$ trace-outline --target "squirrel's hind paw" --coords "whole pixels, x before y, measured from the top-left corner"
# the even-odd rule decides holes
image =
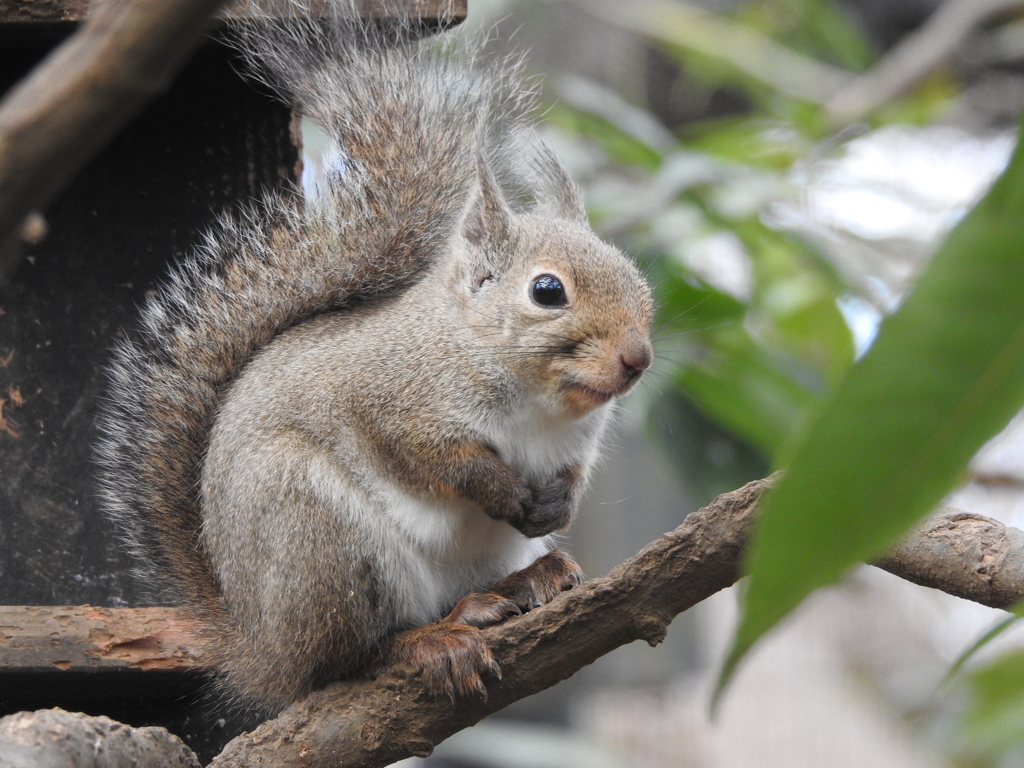
[[[522,611],[518,605],[506,596],[492,592],[484,593],[471,593],[462,598],[455,607],[442,621],[445,622],[481,628],[499,623],[515,616],[521,615]]]
[[[523,613],[545,604],[562,592],[567,591],[583,583],[585,577],[579,565],[566,552],[556,549],[539,558],[529,566],[502,579],[491,587],[491,592],[506,598],[516,605]]]
[[[479,630],[473,627],[442,621],[403,632],[393,637],[383,666],[409,665],[420,670],[427,692],[434,696],[445,695],[452,699],[476,693],[486,698],[487,692],[482,678],[489,675],[500,680],[500,670]]]

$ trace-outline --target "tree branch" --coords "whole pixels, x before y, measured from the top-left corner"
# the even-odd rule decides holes
[[[937,589],[952,595],[998,609],[1009,609],[1024,597],[1024,532],[988,518],[943,506],[941,516],[931,519],[887,556],[873,564],[915,584]]]
[[[9,93],[0,106],[0,282],[18,262],[18,233],[29,214],[47,203],[150,98],[166,89],[180,66],[202,40],[213,15],[225,0],[109,0],[97,4],[84,25]]]
[[[252,765],[313,768],[341,765],[365,768],[387,765],[408,756],[429,754],[433,745],[519,699],[552,686],[619,646],[640,639],[656,645],[664,636],[669,622],[678,614],[736,581],[759,495],[773,482],[773,476],[721,496],[605,576],[593,579],[542,607],[484,632],[504,676],[487,682],[488,698],[440,699],[426,695],[416,669],[395,668],[373,681],[339,681],[289,707],[279,717],[232,741],[210,766],[233,768]],[[1024,533],[978,515],[952,510],[922,527],[876,564],[904,579],[996,608],[1008,608],[1024,596]],[[154,631],[162,637],[159,659],[170,659],[183,625],[173,609],[132,609],[167,612],[165,619],[155,615],[123,617],[111,640],[103,663],[139,666],[139,659],[120,650],[148,647]],[[51,645],[53,629],[46,614],[35,618]],[[94,609],[83,620],[100,621],[102,615]],[[54,615],[65,622],[67,609]]]
[[[108,608],[86,606],[0,606],[0,671],[32,672],[38,674],[59,674],[63,672],[142,671],[187,671],[201,665],[191,653],[197,642],[190,630],[192,623],[172,607]]]
[[[759,494],[773,481],[770,477],[721,496],[604,577],[597,578],[514,621],[484,631],[503,672],[502,679],[488,682],[488,699],[434,699],[425,694],[415,670],[396,669],[374,681],[336,683],[293,705],[277,718],[232,741],[210,766],[236,768],[254,765],[321,767],[341,765],[369,768],[387,765],[406,756],[429,754],[433,745],[517,700],[556,684],[615,648],[638,639],[657,645],[674,616],[735,582]],[[979,516],[957,513],[936,520],[912,536],[879,564],[906,579],[995,607],[1006,607],[1024,596],[1024,566],[1019,555],[1024,533]]]

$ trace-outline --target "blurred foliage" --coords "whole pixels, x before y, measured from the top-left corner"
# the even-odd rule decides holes
[[[1020,269],[1024,243],[1024,148],[1019,147],[1010,165],[983,200],[955,228],[899,309],[884,321],[875,342],[832,394],[791,456],[785,458],[786,475],[765,499],[747,560],[748,584],[743,615],[723,681],[741,656],[763,635],[815,589],[834,582],[856,565],[880,555],[957,485],[971,457],[1024,406],[1024,272]]]
[[[968,662],[981,650],[1007,630],[1014,626],[1022,617],[1024,606],[1018,605],[1013,609],[1013,613],[999,620],[979,637],[972,645],[965,649],[949,668],[943,682],[948,684],[950,681],[954,680]]]
[[[831,2],[819,0],[775,0],[771,2],[750,2],[742,4],[735,13],[736,19],[778,40],[794,50],[814,58],[834,63],[852,71],[863,71],[875,60],[875,53],[861,32],[838,6]]]
[[[586,189],[594,227],[638,256],[656,286],[660,308],[656,334],[657,363],[646,383],[651,421],[664,437],[666,423],[681,423],[680,397],[700,413],[705,436],[718,428],[719,436],[701,441],[699,451],[728,439],[752,477],[766,467],[751,451],[777,467],[794,454],[849,372],[858,353],[846,311],[852,303],[890,311],[835,259],[833,231],[813,237],[780,224],[779,206],[800,206],[798,179],[809,165],[842,155],[844,143],[869,129],[898,123],[928,125],[957,99],[964,87],[952,69],[936,70],[909,92],[866,115],[863,125],[839,130],[804,75],[815,70],[836,82],[867,70],[880,54],[834,0],[762,0],[726,4],[733,10],[711,14],[692,5],[655,0],[644,7],[684,6],[707,34],[721,34],[721,42],[700,40],[676,18],[648,24],[618,15],[622,27],[647,34],[651,46],[676,66],[690,102],[714,103],[721,93],[748,107],[739,113],[702,115],[674,126],[665,120],[670,110],[635,93],[625,98],[595,83],[571,77],[556,81],[557,105],[548,113],[552,136]],[[881,398],[890,386],[913,398],[948,371],[978,371],[1004,352],[1011,368],[1019,364],[1019,350],[999,346],[991,314],[934,315],[933,310],[958,290],[967,260],[996,249],[990,271],[972,282],[964,295],[984,304],[990,287],[998,305],[1012,311],[1018,275],[1012,261],[1024,248],[1017,221],[1024,221],[1024,210],[985,219],[955,243],[957,265],[936,277],[937,290],[924,299],[911,333],[900,330],[884,361],[867,364],[870,391]],[[766,568],[787,568],[796,548],[805,550],[803,587],[784,582],[762,600],[792,606],[810,588],[838,577],[856,558],[877,551],[915,520],[950,484],[977,443],[999,427],[1015,401],[1011,392],[988,408],[984,402],[968,416],[977,422],[951,435],[935,465],[942,465],[905,499],[872,509],[859,502],[844,519],[806,488],[777,506],[804,506],[770,543],[782,552]],[[953,385],[943,394],[913,403],[904,398],[880,416],[850,411],[843,425],[859,433],[860,454],[848,453],[835,424],[818,424],[819,440],[802,449],[813,460],[806,476],[855,485],[864,479],[862,498],[875,498],[887,464],[899,474],[912,451],[902,441],[908,426],[899,409],[913,409],[924,423],[972,400]],[[970,768],[1024,764],[1024,655],[1007,656],[968,676],[974,702],[956,734],[957,763]],[[779,68],[756,71],[757,56],[735,48],[760,41],[770,50],[791,52],[792,73]],[[729,463],[693,457],[694,448],[676,439],[672,448],[682,467],[696,466],[713,475]],[[957,339],[952,348],[932,345],[911,371],[900,357],[948,329]],[[863,458],[880,470],[875,477],[850,477]],[[984,229],[997,220],[998,236],[986,239]],[[995,344],[979,356],[974,339]],[[704,491],[723,490],[704,475]],[[872,458],[872,441],[889,448]],[[1000,269],[1013,279],[999,286]],[[841,239],[852,243],[858,235],[846,231]],[[904,286],[889,286],[897,301]],[[808,520],[822,530],[807,534]]]
[[[870,306],[873,300],[839,270],[819,239],[785,229],[774,222],[773,211],[778,205],[800,205],[793,172],[812,160],[839,156],[844,141],[866,129],[835,133],[823,105],[790,96],[735,64],[727,53],[718,58],[694,47],[689,32],[672,41],[672,24],[665,24],[650,43],[674,61],[687,88],[740,93],[751,108],[742,114],[668,126],[658,117],[657,104],[637,105],[598,85],[567,77],[556,82],[557,101],[547,116],[556,143],[562,143],[586,189],[594,228],[638,256],[656,286],[660,309],[656,334],[659,363],[652,377],[659,388],[669,379],[712,421],[775,464],[789,437],[845,375],[855,358],[855,342],[843,310],[848,298]],[[851,76],[869,67],[877,55],[861,30],[834,0],[762,0],[737,3],[731,13],[699,13],[727,24],[737,40],[764,38],[834,72],[845,71]],[[957,82],[947,73],[939,73],[868,118],[871,123],[930,121],[957,93]]]
[[[951,738],[955,766],[959,768],[994,768],[1024,764],[1024,650],[1019,649],[1001,655],[976,669],[966,676],[966,686],[969,691],[969,704]],[[1013,607],[1009,615],[994,625],[958,658],[947,675],[947,682],[953,681],[972,657],[1024,617],[1024,601]]]
[[[969,677],[972,699],[970,707],[962,719],[954,737],[955,764],[963,768],[991,768],[1002,765],[1020,765],[1024,760],[1024,650],[1016,650],[1002,655],[999,659],[973,672]]]
[[[775,203],[795,196],[789,171],[819,145],[824,131],[820,111],[771,90],[723,62],[681,46],[660,45],[677,62],[688,81],[703,89],[740,88],[756,106],[747,114],[690,124],[674,132],[661,125],[654,113],[632,105],[622,106],[607,98],[600,108],[582,108],[573,82],[560,85],[561,101],[549,112],[549,124],[559,134],[586,145],[591,153],[582,170],[595,227],[639,256],[657,288],[660,311],[656,335],[660,368],[654,375],[671,378],[701,411],[772,460],[804,413],[840,380],[854,359],[854,341],[836,299],[851,291],[825,256],[807,238],[773,227],[764,214]],[[733,20],[806,54],[860,71],[874,58],[870,45],[836,5],[826,0],[783,0],[740,4],[732,15]],[[652,122],[662,130],[644,130]]]

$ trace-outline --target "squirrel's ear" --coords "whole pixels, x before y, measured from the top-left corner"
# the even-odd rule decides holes
[[[579,188],[571,178],[565,168],[549,147],[538,141],[534,147],[530,165],[533,178],[532,182],[537,208],[544,213],[554,218],[588,224],[588,217]]]
[[[507,239],[510,232],[512,213],[505,200],[495,178],[481,152],[477,160],[477,182],[470,196],[463,218],[461,227],[463,236],[471,243],[478,246],[491,246],[488,250],[498,250]]]

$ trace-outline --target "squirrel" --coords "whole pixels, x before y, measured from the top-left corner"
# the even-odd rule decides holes
[[[582,571],[552,540],[573,518],[616,400],[630,390],[651,362],[652,291],[633,262],[592,232],[577,186],[531,126],[535,95],[512,60],[481,62],[426,41],[403,43],[412,23],[373,24],[349,12],[322,19],[245,25],[240,47],[284,101],[319,124],[339,149],[324,190],[300,204],[278,197],[221,220],[142,309],[139,333],[115,347],[109,369],[109,394],[99,419],[100,496],[147,575],[194,623],[204,661],[233,699],[273,713],[331,680],[374,674],[400,662],[420,669],[428,691],[451,696],[485,692],[483,680],[497,670],[479,629],[520,614],[581,583]]]

